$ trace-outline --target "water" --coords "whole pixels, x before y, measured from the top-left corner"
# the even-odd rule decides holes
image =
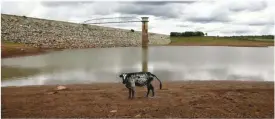
[[[274,77],[274,48],[272,47],[255,48],[249,47],[222,47],[200,46],[175,46],[171,47],[165,46],[158,46],[148,48],[148,71],[149,71],[155,74],[162,80],[176,81],[177,80],[243,80],[266,81],[273,81]],[[2,86],[44,85],[55,84],[89,84],[95,82],[121,82],[118,75],[123,72],[129,72],[142,71],[142,49],[138,47],[129,47],[125,48],[114,48],[67,50],[54,52],[47,54],[32,56],[2,59],[2,72],[8,67],[20,69],[35,69],[36,73],[30,75],[30,74],[17,77],[9,77],[4,80],[2,78]]]

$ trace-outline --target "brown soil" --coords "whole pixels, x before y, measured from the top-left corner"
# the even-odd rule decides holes
[[[68,117],[74,118],[81,117],[110,117],[114,118],[125,117],[175,117],[188,118],[192,117],[211,118],[274,118],[274,82],[248,82],[226,81],[192,81],[188,82],[164,82],[162,91],[158,89],[158,82],[154,82],[153,84],[156,90],[156,97],[152,98],[145,98],[146,88],[137,88],[137,94],[135,99],[131,100],[127,99],[128,91],[121,83],[113,83],[78,85],[67,85],[68,89],[60,91],[53,91],[57,86],[39,86],[17,87],[2,87],[2,118],[24,118],[31,117],[35,118],[42,117],[46,118],[55,117],[63,118]]]
[[[224,43],[220,42],[207,42],[203,43],[199,42],[192,42],[188,43],[184,42],[177,42],[168,44],[168,46],[225,46],[240,47],[263,47],[274,46],[274,42],[263,42],[247,41],[240,42],[242,41],[238,42],[228,42]]]
[[[62,50],[60,49],[54,49],[38,48],[34,47],[23,44],[4,43],[1,43],[1,58],[8,58],[13,57],[24,56],[35,55],[44,53],[49,52],[55,50]]]

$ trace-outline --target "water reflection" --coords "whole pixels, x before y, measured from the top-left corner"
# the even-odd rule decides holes
[[[148,72],[148,46],[144,46],[143,48],[142,46],[142,71],[144,72]]]
[[[157,46],[159,47],[150,47],[148,51],[148,71],[152,72],[158,76],[162,80],[256,80],[271,81],[274,79],[273,68],[274,64],[273,59],[274,52],[273,47],[269,48],[253,48],[219,47],[171,47]],[[141,48],[133,47],[129,48],[115,48],[97,49],[67,50],[36,56],[2,59],[2,66],[11,66],[21,68],[33,68],[38,69],[40,73],[24,77],[15,78],[11,80],[2,80],[2,86],[36,85],[55,84],[70,84],[81,83],[86,84],[96,82],[119,82],[122,80],[118,78],[118,74],[122,72],[133,72],[142,70],[142,63],[141,59],[144,59]]]

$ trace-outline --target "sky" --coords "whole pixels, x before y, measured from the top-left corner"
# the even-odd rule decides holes
[[[149,26],[149,32],[165,34],[170,34],[170,32],[199,31],[206,32],[209,36],[213,36],[220,35],[218,36],[241,35],[256,35],[275,34],[274,24],[275,20],[274,18],[275,14],[275,0],[214,0],[170,1],[94,1],[58,1],[32,0],[34,1],[26,0],[14,1],[3,0],[1,3],[1,14],[8,14],[39,18],[64,21],[80,23],[90,19],[116,17],[135,17],[135,19],[119,19],[123,21],[140,19],[144,16],[149,17],[148,28]],[[103,26],[127,29],[141,30],[141,22],[137,22],[133,23],[101,24]],[[118,21],[118,19],[110,19],[104,20],[90,21],[95,22]]]

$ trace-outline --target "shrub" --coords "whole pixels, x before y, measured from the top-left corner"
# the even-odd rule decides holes
[[[199,31],[194,31],[196,32],[190,31],[186,31],[181,33],[179,32],[170,32],[170,36],[181,37],[179,36],[184,37],[198,36],[204,36],[205,34],[203,32]]]

